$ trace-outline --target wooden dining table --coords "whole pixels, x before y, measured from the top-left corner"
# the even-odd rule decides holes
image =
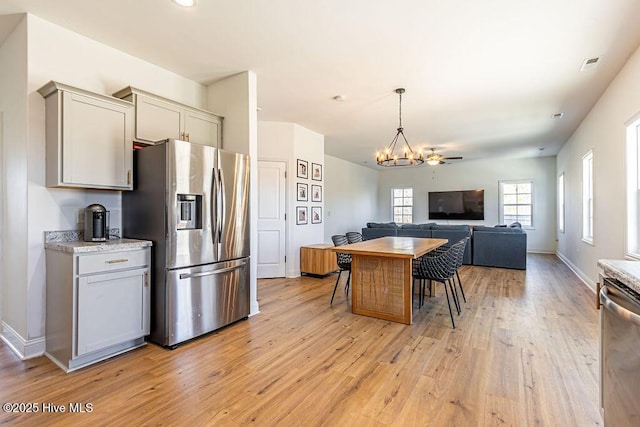
[[[408,324],[412,324],[412,260],[417,258],[447,243],[448,239],[402,237],[383,237],[375,239],[333,247],[332,251],[352,254],[351,270],[352,308],[352,313]]]

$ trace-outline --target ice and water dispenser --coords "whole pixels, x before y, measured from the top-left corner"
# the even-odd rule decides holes
[[[202,229],[202,195],[182,194],[178,194],[177,197],[178,208],[177,213],[178,215],[176,228],[180,230]]]

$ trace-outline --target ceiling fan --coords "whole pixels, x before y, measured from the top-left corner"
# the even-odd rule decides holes
[[[459,156],[457,157],[445,157],[439,154],[435,154],[435,148],[431,148],[432,153],[426,156],[426,162],[427,164],[432,166],[440,164],[445,164],[445,160],[459,160],[464,158]]]

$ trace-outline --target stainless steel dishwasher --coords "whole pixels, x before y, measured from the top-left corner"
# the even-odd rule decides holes
[[[617,280],[606,278],[603,282],[599,297],[603,307],[600,314],[601,334],[601,401],[604,414],[604,426],[609,427],[640,426],[640,295],[636,292]]]

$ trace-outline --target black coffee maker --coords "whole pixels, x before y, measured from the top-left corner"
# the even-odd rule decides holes
[[[109,211],[106,210],[105,207],[99,204],[93,204],[86,207],[84,213],[84,241],[91,242],[103,242],[109,239]]]

